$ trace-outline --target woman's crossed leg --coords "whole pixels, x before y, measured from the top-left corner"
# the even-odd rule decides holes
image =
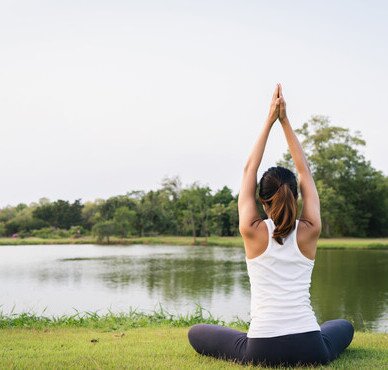
[[[256,363],[265,363],[269,365],[306,363],[311,364],[326,364],[337,358],[349,345],[353,338],[354,330],[353,326],[349,321],[342,319],[325,321],[321,326],[321,331],[316,331],[265,338],[247,338],[247,333],[226,327],[210,324],[198,324],[191,327],[188,334],[190,343],[198,353],[222,359],[232,360],[243,363],[251,362]]]
[[[320,325],[322,338],[326,345],[329,353],[330,362],[331,361],[337,358],[350,344],[353,338],[354,334],[354,328],[352,324],[347,320],[343,319],[335,319],[327,321]]]
[[[246,351],[247,339],[247,334],[234,329],[212,324],[196,324],[190,328],[188,335],[189,341],[192,346],[198,353],[218,358],[235,360],[239,362],[244,361],[244,356]]]

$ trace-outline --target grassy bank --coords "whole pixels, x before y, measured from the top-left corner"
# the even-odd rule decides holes
[[[192,315],[174,317],[162,311],[148,315],[135,312],[119,315],[109,314],[102,317],[92,312],[82,318],[80,314],[50,318],[44,318],[29,314],[23,314],[7,316],[0,316],[0,368],[39,368],[104,369],[108,368],[137,369],[218,369],[261,368],[250,366],[244,366],[199,355],[193,350],[188,341],[187,334],[189,326],[199,322],[225,324],[210,316],[204,316],[200,308]],[[365,332],[356,332],[353,341],[346,351],[327,368],[336,368],[382,369],[388,367],[388,334]],[[245,331],[247,323],[237,321],[227,325]]]
[[[0,368],[79,369],[186,369],[216,369],[261,368],[252,366],[244,366],[199,355],[192,349],[187,339],[188,328],[177,328],[160,327],[156,328],[137,328],[122,332],[110,332],[81,328],[53,328],[44,330],[28,329],[0,329]],[[368,369],[388,369],[387,335],[356,332],[352,343],[339,358],[330,364],[327,368]]]
[[[72,315],[47,316],[29,312],[19,313],[12,312],[5,314],[0,310],[0,329],[19,328],[35,329],[56,328],[80,328],[99,329],[107,331],[122,330],[127,330],[132,328],[165,326],[170,327],[187,327],[200,322],[212,324],[226,325],[226,322],[212,315],[205,309],[198,305],[193,313],[175,315],[167,311],[160,305],[158,310],[149,313],[141,312],[135,309],[130,309],[126,312],[116,313],[110,312],[106,314],[100,314],[97,312],[77,312]],[[248,328],[248,323],[239,319],[229,323],[233,327]]]
[[[122,239],[118,238],[111,238],[110,244],[115,245],[148,244],[155,245],[203,245],[214,246],[243,247],[243,241],[240,236],[230,237],[224,237],[212,236],[207,239],[207,245],[205,237],[196,238],[196,243],[194,244],[192,237],[180,236],[157,236],[155,237],[134,237]],[[388,238],[333,238],[329,239],[321,238],[318,242],[318,248],[335,249],[345,249],[349,248],[356,249],[388,249]],[[38,238],[0,238],[0,245],[36,245],[59,244],[98,244],[96,238],[90,237],[83,237],[79,238],[48,239]]]

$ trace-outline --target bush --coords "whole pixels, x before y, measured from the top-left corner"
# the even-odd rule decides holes
[[[6,231],[5,224],[1,222],[0,225],[0,237],[4,237],[6,235]]]
[[[107,243],[109,243],[109,237],[115,235],[116,231],[116,226],[114,222],[112,221],[103,221],[94,225],[92,229],[93,234],[96,235],[99,242],[102,242],[105,237],[107,239]]]
[[[72,226],[68,231],[69,235],[74,238],[78,238],[86,234],[86,230],[81,226]]]
[[[31,236],[32,236],[44,239],[52,239],[67,238],[71,236],[70,231],[67,230],[50,227],[46,227],[38,230],[34,230],[31,232]]]
[[[9,221],[5,224],[5,235],[7,236],[11,236],[16,233],[19,234],[23,231],[26,235],[33,230],[35,230],[43,228],[48,225],[47,224],[47,223],[41,220],[36,219],[27,217],[19,217],[21,218],[16,217],[16,218]]]

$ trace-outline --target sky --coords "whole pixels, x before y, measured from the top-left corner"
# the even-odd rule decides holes
[[[388,127],[387,109],[388,27],[388,4],[384,1],[261,1],[239,0],[119,1],[115,0],[19,1],[1,0],[0,5],[0,154],[0,207],[37,201],[41,198],[90,201],[138,190],[150,191],[160,188],[163,177],[179,176],[184,187],[197,182],[216,191],[226,185],[237,195],[241,182],[242,170],[266,117],[275,83],[281,82],[292,127],[298,128],[314,114],[327,115],[333,124],[360,131],[367,144],[361,151],[375,168],[388,175],[387,147]],[[288,147],[278,122],[272,129],[258,176],[280,159]]]

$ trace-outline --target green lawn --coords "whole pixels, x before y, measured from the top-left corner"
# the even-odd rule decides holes
[[[179,328],[162,325],[163,326],[134,328],[121,331],[108,331],[104,329],[97,329],[81,327],[50,327],[38,329],[34,328],[0,328],[0,369],[14,368],[19,369],[31,368],[38,369],[154,369],[217,369],[260,368],[251,366],[243,366],[199,355],[191,347],[187,339],[188,327]],[[388,334],[366,333],[356,332],[352,343],[339,358],[326,368],[367,369],[388,369]]]
[[[213,316],[197,304],[194,312],[183,315],[173,315],[161,307],[152,313],[146,313],[132,309],[127,312],[100,314],[96,312],[78,312],[73,315],[43,316],[28,312],[6,314],[0,313],[0,369],[14,368],[19,369],[31,368],[38,369],[111,369],[116,368],[129,369],[217,369],[260,368],[245,366],[200,355],[190,346],[187,336],[189,327],[197,323],[207,323],[227,326],[246,332],[249,326],[249,322],[238,320],[227,323]],[[388,369],[388,333],[356,332],[352,343],[340,357],[326,368],[369,369]]]
[[[329,239],[321,238],[318,242],[318,248],[339,249],[351,248],[354,249],[388,249],[388,238],[333,238]],[[134,237],[123,239],[115,238],[111,238],[110,243],[124,245],[136,244],[183,245],[194,245],[193,238],[184,236],[157,236],[153,237]],[[39,238],[0,238],[0,245],[26,245],[49,244],[97,244],[96,238],[91,237],[84,237],[80,238],[47,239]],[[224,237],[212,236],[207,239],[207,245],[205,237],[196,238],[196,245],[243,247],[243,241],[240,236],[230,237]]]

